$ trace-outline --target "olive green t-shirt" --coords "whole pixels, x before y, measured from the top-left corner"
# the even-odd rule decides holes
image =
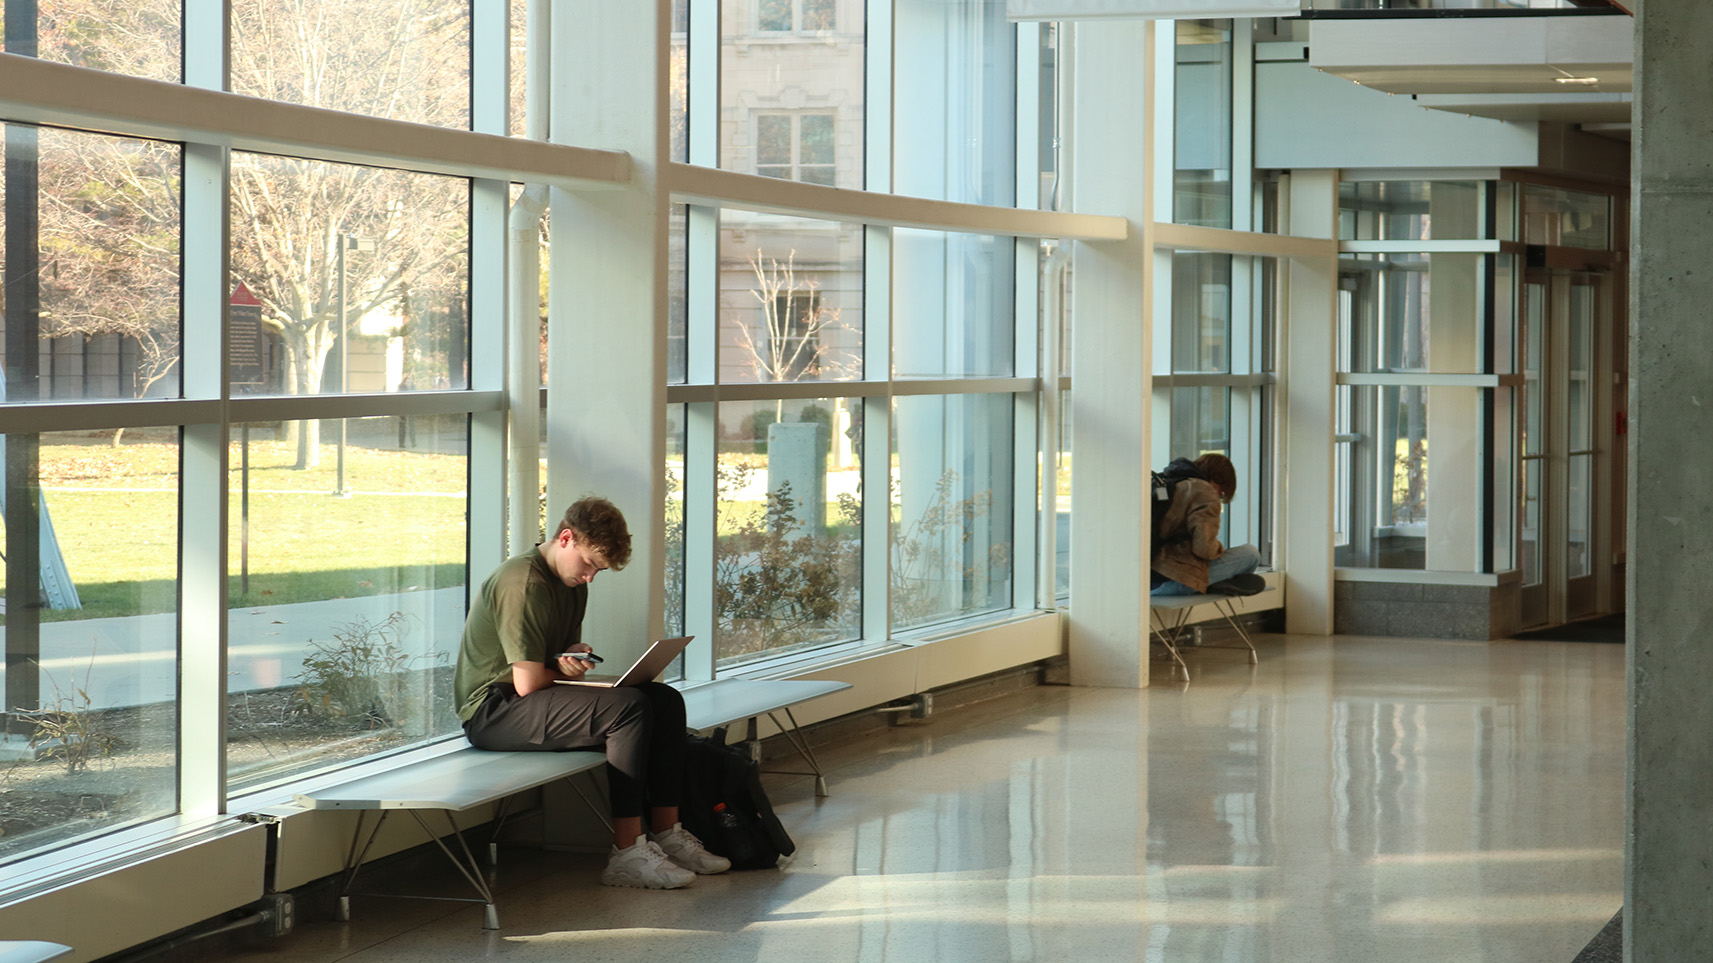
[[[558,579],[537,549],[506,561],[488,577],[470,603],[454,678],[455,697],[460,720],[468,721],[484,700],[492,683],[512,681],[512,663],[530,661],[556,666],[556,656],[581,640],[581,624],[587,604],[587,585],[569,587]]]

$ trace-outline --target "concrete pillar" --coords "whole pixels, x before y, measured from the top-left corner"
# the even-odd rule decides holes
[[[1703,959],[1713,941],[1713,916],[1706,911],[1713,882],[1713,701],[1707,696],[1713,663],[1707,590],[1713,582],[1713,367],[1708,305],[1713,302],[1713,128],[1708,122],[1707,90],[1713,89],[1713,63],[1705,46],[1713,36],[1713,5],[1695,0],[1651,0],[1637,6],[1634,126],[1630,441],[1629,626],[1630,700],[1624,939],[1626,960],[1642,963]]]

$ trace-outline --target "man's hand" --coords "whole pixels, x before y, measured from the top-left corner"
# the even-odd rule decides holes
[[[557,660],[558,667],[561,674],[567,678],[573,680],[581,679],[588,671],[591,662],[565,655],[561,655]]]
[[[513,685],[520,696],[526,696],[534,692],[551,687],[557,678],[580,679],[589,671],[591,663],[563,655],[556,658],[554,666],[533,662],[512,662]],[[593,652],[588,645],[580,643],[573,646],[571,652]]]

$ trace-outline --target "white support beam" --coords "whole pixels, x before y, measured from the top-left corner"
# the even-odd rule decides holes
[[[1333,630],[1333,554],[1335,463],[1335,351],[1337,296],[1337,243],[1328,240],[1322,256],[1293,257],[1286,262],[1285,275],[1287,311],[1280,332],[1282,380],[1277,403],[1282,414],[1281,449],[1283,467],[1277,499],[1281,535],[1275,563],[1289,574],[1286,586],[1287,631],[1327,636]],[[1291,173],[1287,196],[1290,230],[1298,236],[1334,238],[1337,224],[1337,177],[1335,171],[1317,170]]]
[[[0,115],[12,121],[89,129],[149,138],[198,143],[335,162],[382,166],[451,175],[521,181],[587,191],[622,185],[631,177],[632,161],[624,152],[557,145],[272,101],[179,84],[141,79],[24,57],[0,57]]]
[[[842,189],[777,178],[670,163],[665,173],[675,202],[737,208],[755,212],[940,231],[1073,240],[1120,241],[1129,235],[1128,221],[1100,210],[1089,213],[1064,213],[989,206]]]

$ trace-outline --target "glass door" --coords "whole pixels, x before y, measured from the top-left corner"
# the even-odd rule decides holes
[[[1603,274],[1537,271],[1525,278],[1522,315],[1523,383],[1521,390],[1521,522],[1519,568],[1522,581],[1521,626],[1562,623],[1598,611],[1598,561],[1607,541],[1599,509],[1608,494],[1602,488],[1598,466],[1601,456],[1598,412],[1612,409],[1599,345],[1604,343],[1606,280]]]

